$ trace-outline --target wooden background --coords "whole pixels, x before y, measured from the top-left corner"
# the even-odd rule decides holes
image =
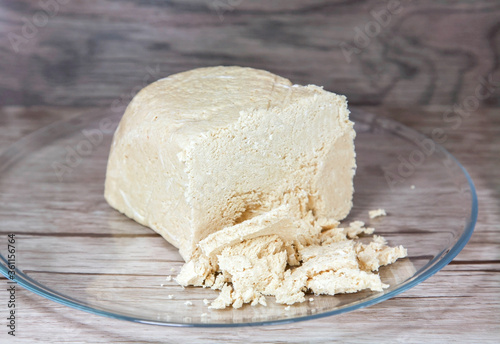
[[[133,324],[92,315],[57,304],[22,289],[17,294],[20,311],[18,335],[14,340],[6,335],[4,324],[0,319],[0,343],[176,343],[181,342],[328,343],[332,342],[355,343],[497,343],[500,336],[500,155],[500,1],[401,1],[396,13],[388,15],[390,1],[320,1],[184,0],[170,1],[0,0],[0,152],[28,133],[57,120],[68,118],[96,106],[120,112],[138,90],[151,81],[182,70],[209,65],[243,65],[266,69],[289,78],[296,83],[314,83],[347,96],[351,105],[362,106],[378,115],[394,118],[428,135],[436,128],[442,128],[448,137],[444,144],[469,170],[478,190],[480,212],[475,232],[470,242],[452,263],[427,281],[395,298],[369,308],[338,316],[294,324],[259,328],[213,329],[165,328]],[[0,289],[0,317],[4,318],[8,296],[3,278]],[[489,79],[486,96],[477,98],[476,91],[483,83]],[[463,108],[472,99],[472,109],[464,115]]]
[[[401,5],[395,10],[389,1],[347,1],[295,0],[270,2],[266,0],[178,0],[174,1],[118,0],[89,1],[81,0],[42,0],[59,5],[49,7],[49,16],[45,14],[39,0],[0,0],[0,105],[38,105],[75,106],[108,105],[120,97],[125,105],[144,83],[182,70],[209,65],[242,65],[266,69],[289,78],[296,83],[314,83],[336,92],[347,94],[351,105],[404,105],[453,104],[472,94],[480,79],[491,76],[500,81],[500,3],[496,1],[425,1],[393,0]],[[496,90],[494,94],[483,102],[486,106],[499,106],[500,91]]]

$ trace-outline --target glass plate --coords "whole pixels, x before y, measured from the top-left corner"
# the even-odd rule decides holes
[[[396,122],[359,111],[353,111],[351,118],[355,121],[357,161],[354,206],[346,221],[361,220],[373,227],[393,245],[405,245],[410,256],[380,270],[381,277],[390,287],[382,292],[363,292],[333,296],[309,296],[315,300],[293,305],[287,310],[268,296],[268,307],[245,305],[242,309],[209,310],[203,299],[213,300],[218,293],[207,288],[182,288],[173,281],[165,280],[168,275],[175,276],[183,262],[176,249],[151,230],[136,223],[109,207],[103,197],[103,186],[108,153],[113,132],[122,114],[111,111],[97,110],[67,121],[55,123],[24,138],[5,151],[0,157],[0,234],[1,271],[6,277],[15,264],[15,282],[37,294],[66,305],[100,315],[148,324],[183,326],[237,326],[285,323],[339,314],[377,303],[390,298],[416,285],[440,270],[460,252],[471,236],[477,218],[477,200],[473,183],[464,168],[445,149],[418,133]],[[368,209],[385,208],[389,216],[369,220]],[[7,264],[9,232],[14,234],[14,260]]]

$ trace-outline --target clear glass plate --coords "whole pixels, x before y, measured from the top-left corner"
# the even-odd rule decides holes
[[[151,230],[136,223],[109,207],[102,196],[107,158],[112,135],[121,115],[112,111],[96,110],[68,121],[55,123],[26,137],[9,148],[0,157],[0,270],[7,277],[10,269],[7,263],[9,233],[15,234],[15,281],[26,289],[60,303],[93,313],[120,319],[151,324],[181,326],[237,326],[285,323],[339,314],[384,301],[416,285],[440,270],[460,252],[471,236],[477,218],[477,201],[474,186],[467,172],[445,149],[416,132],[396,122],[359,111],[353,111],[351,118],[355,121],[358,170],[355,179],[354,206],[347,220],[361,220],[373,227],[393,245],[403,244],[410,256],[380,270],[382,280],[391,286],[382,292],[364,292],[333,296],[312,296],[315,301],[292,305],[288,310],[269,297],[267,307],[245,305],[242,309],[210,310],[202,299],[214,299],[218,292],[201,288],[182,288],[173,281],[165,280],[168,275],[175,276],[183,262],[176,249]],[[369,220],[368,209],[385,208],[389,216]]]

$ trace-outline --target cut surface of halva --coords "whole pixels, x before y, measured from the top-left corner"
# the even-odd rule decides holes
[[[223,244],[234,245],[246,238],[253,239],[261,235],[277,235],[279,242],[287,242],[300,235],[307,241],[308,231],[322,228],[296,223],[306,216],[327,221],[342,220],[352,208],[353,176],[355,172],[354,129],[349,117],[346,98],[313,85],[304,86],[294,85],[286,79],[262,70],[239,67],[207,67],[176,74],[157,81],[140,91],[130,103],[115,133],[108,162],[105,185],[105,198],[112,207],[138,222],[153,229],[178,248],[184,260],[189,261],[196,255],[202,254],[201,247],[214,256],[224,250]],[[225,234],[211,237],[199,247],[200,242],[218,231]]]

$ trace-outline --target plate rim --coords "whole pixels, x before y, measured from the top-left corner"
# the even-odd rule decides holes
[[[95,307],[51,289],[26,275],[16,267],[13,281],[28,290],[47,299],[69,307],[105,317],[145,324],[172,327],[190,327],[213,328],[280,325],[322,318],[349,312],[374,305],[394,297],[410,289],[423,282],[438,272],[452,261],[462,250],[470,239],[474,231],[478,215],[478,202],[476,188],[469,173],[456,157],[440,144],[414,129],[392,119],[371,113],[371,112],[354,107],[350,109],[353,116],[360,115],[371,116],[371,123],[375,120],[402,127],[407,132],[418,138],[431,140],[435,145],[437,151],[441,151],[455,163],[466,178],[471,196],[470,213],[463,232],[455,244],[450,248],[439,253],[423,267],[419,270],[420,274],[415,274],[402,284],[391,291],[378,293],[364,300],[335,310],[303,316],[279,319],[239,323],[188,323],[156,321],[124,314],[115,313],[105,307]],[[103,114],[95,109],[87,112],[81,112],[67,119],[56,121],[33,132],[21,138],[6,148],[0,155],[0,173],[7,171],[11,165],[15,164],[16,152],[18,148],[61,125],[77,122],[85,115],[85,121],[97,118],[103,118]],[[0,252],[0,273],[9,280],[9,271],[7,259]]]

